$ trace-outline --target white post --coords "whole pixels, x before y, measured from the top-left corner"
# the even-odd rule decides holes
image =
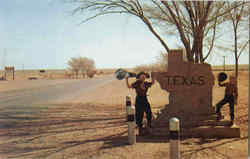
[[[132,145],[136,143],[136,138],[135,125],[136,127],[135,120],[135,107],[133,106],[131,106],[131,98],[132,97],[128,96],[126,98],[126,109],[127,117],[126,115],[128,126],[128,142],[131,146]]]
[[[128,141],[130,145],[132,145],[136,143],[136,137],[135,126],[136,128],[135,119],[135,108],[136,107],[133,106],[129,107],[128,114],[128,118],[127,116],[128,122]]]
[[[180,142],[180,124],[179,119],[174,117],[169,120],[169,124],[170,138],[170,159],[180,159],[180,152],[179,148]]]

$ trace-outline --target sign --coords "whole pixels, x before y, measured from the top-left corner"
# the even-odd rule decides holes
[[[183,60],[183,54],[182,50],[171,50],[168,54],[168,68],[166,72],[154,72],[152,73],[157,81],[160,83],[161,88],[169,92],[169,105],[173,105],[173,109],[178,112],[182,111],[186,113],[186,114],[190,114],[195,113],[200,114],[213,112],[212,101],[212,89],[214,85],[214,76],[210,65],[205,63],[203,64],[196,64],[191,62],[187,62]]]
[[[12,77],[13,75],[13,81],[15,78],[15,68],[12,66],[9,66],[5,67],[5,76],[4,74],[5,78],[5,80],[8,72],[12,72],[13,73]]]
[[[14,67],[10,66],[6,67],[5,66],[5,71],[10,72],[15,70]]]

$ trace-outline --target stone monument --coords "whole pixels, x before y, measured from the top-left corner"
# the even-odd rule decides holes
[[[216,119],[215,110],[212,104],[212,93],[215,80],[212,70],[210,65],[205,63],[203,64],[195,64],[191,62],[184,61],[183,54],[182,50],[171,50],[168,54],[168,67],[166,72],[154,72],[152,73],[155,78],[159,83],[162,89],[169,92],[169,104],[160,112],[162,112],[154,122],[153,124],[157,127],[154,132],[158,133],[163,130],[166,134],[169,126],[168,122],[170,118],[175,117],[179,118],[181,123],[181,127],[184,135],[203,136],[214,136],[223,137],[223,132],[226,127],[229,123],[229,121],[223,121],[217,122]],[[203,127],[209,126],[214,128],[213,130],[219,126],[224,126],[223,131],[219,129],[220,133],[204,134],[202,135],[202,131],[194,132],[195,128],[199,128]],[[228,135],[231,137],[239,136],[239,130],[237,129],[233,135]],[[219,131],[216,129],[217,133]]]

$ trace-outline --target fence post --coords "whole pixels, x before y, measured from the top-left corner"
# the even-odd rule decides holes
[[[170,138],[170,159],[180,159],[180,152],[179,148],[180,142],[180,124],[179,119],[174,117],[169,120],[169,124]]]
[[[135,125],[136,127],[135,120],[135,107],[133,106],[131,106],[131,96],[129,95],[130,96],[126,96],[126,115],[127,113],[126,117],[128,126],[128,143],[131,145],[135,144],[136,142]]]

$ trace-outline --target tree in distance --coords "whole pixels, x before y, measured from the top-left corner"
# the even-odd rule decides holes
[[[95,63],[94,60],[86,57],[73,57],[68,61],[69,69],[76,78],[78,78],[79,73],[81,73],[81,74],[84,79],[87,75],[90,78],[94,77],[94,76],[96,73],[95,67]]]

